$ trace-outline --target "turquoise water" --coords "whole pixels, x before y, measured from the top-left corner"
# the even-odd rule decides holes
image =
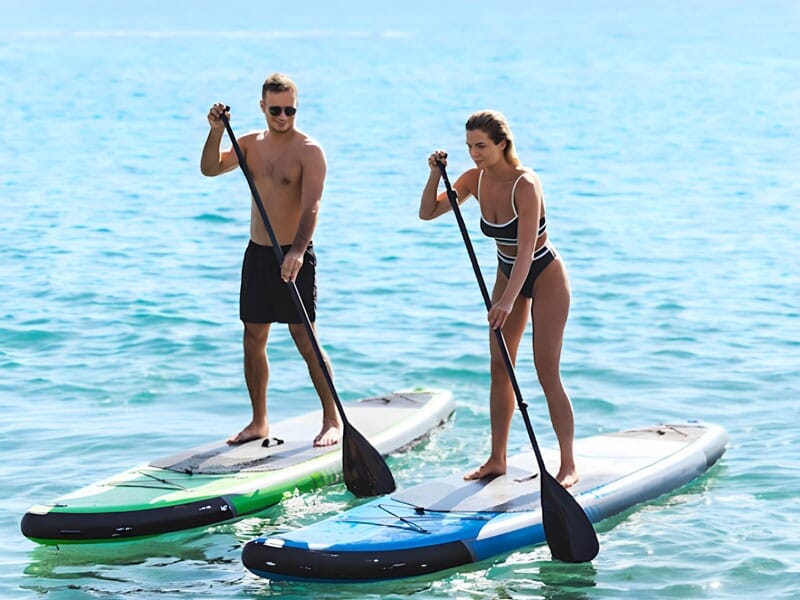
[[[792,598],[800,595],[800,457],[797,410],[800,387],[800,276],[797,265],[800,224],[800,9],[794,1],[624,2],[507,3],[440,2],[132,2],[0,0],[0,99],[4,108],[0,168],[0,396],[1,506],[0,597],[74,598],[246,597],[418,598]],[[488,453],[487,336],[482,302],[453,218],[423,224],[415,216],[430,149],[448,149],[453,176],[468,166],[462,123],[475,108],[496,107],[509,117],[523,161],[540,172],[548,201],[548,229],[570,271],[574,300],[564,348],[563,375],[575,405],[577,436],[690,418],[720,423],[732,437],[727,454],[707,475],[680,490],[598,525],[601,553],[590,566],[552,563],[546,548],[529,548],[471,567],[422,579],[364,586],[275,585],[247,574],[239,560],[242,543],[262,533],[285,530],[335,513],[357,502],[341,485],[298,497],[238,523],[121,546],[53,549],[32,545],[18,531],[25,509],[146,460],[227,436],[245,424],[249,409],[241,372],[238,278],[249,215],[246,184],[238,173],[207,180],[198,169],[208,107],[217,100],[230,104],[237,133],[264,126],[257,106],[262,79],[275,69],[289,73],[300,85],[299,125],[326,148],[330,170],[317,234],[320,340],[334,363],[338,393],[346,400],[419,385],[451,389],[459,403],[455,420],[424,443],[389,461],[400,486],[475,466]],[[271,341],[270,414],[277,420],[318,406],[303,366],[284,329],[276,328]],[[521,354],[518,373],[541,444],[554,444],[529,355]],[[494,250],[478,233],[476,207],[464,208],[484,271],[491,282]],[[529,447],[520,417],[515,418],[511,448]]]

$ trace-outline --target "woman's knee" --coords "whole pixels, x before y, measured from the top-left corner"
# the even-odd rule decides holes
[[[545,394],[552,392],[556,392],[563,387],[561,379],[559,360],[551,358],[538,358],[534,357],[534,362],[538,380]]]
[[[493,377],[507,373],[507,367],[503,358],[499,356],[492,356],[490,359],[490,372]]]

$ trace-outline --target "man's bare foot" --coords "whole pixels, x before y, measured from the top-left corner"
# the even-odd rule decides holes
[[[573,486],[578,483],[579,477],[577,473],[574,469],[568,470],[561,469],[557,475],[556,479],[564,488],[568,488]]]
[[[269,428],[267,424],[259,425],[252,422],[250,424],[237,434],[229,438],[226,442],[230,445],[240,444],[257,439],[263,438],[269,436]]]
[[[494,461],[491,459],[472,472],[464,475],[464,480],[477,480],[489,477],[493,477],[505,474],[506,472],[506,466],[504,462]]]
[[[314,439],[313,445],[316,447],[323,447],[338,444],[342,435],[341,426],[338,422],[330,423],[324,422],[321,431]]]

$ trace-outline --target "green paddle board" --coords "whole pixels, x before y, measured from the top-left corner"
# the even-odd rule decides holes
[[[239,518],[262,510],[279,502],[286,492],[309,490],[342,481],[341,445],[314,447],[312,441],[321,421],[321,409],[270,424],[270,437],[232,446],[220,441],[146,463],[58,498],[53,503],[32,506],[22,518],[21,529],[26,537],[43,544],[91,543],[127,540],[210,525]],[[352,425],[383,455],[396,451],[422,437],[447,420],[455,409],[451,392],[437,390],[400,392],[344,403],[345,412]]]

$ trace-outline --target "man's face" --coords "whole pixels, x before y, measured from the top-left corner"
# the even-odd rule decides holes
[[[282,132],[291,130],[294,125],[295,113],[297,105],[296,94],[290,90],[278,92],[267,92],[265,97],[260,102],[262,112],[264,112],[268,126],[271,130]],[[287,110],[293,113],[292,115],[287,115]]]

